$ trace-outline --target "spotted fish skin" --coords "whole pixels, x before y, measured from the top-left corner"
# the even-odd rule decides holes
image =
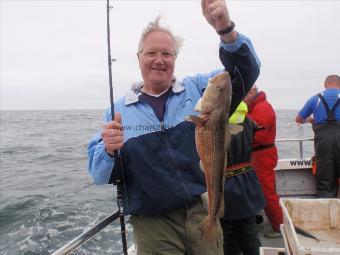
[[[204,171],[208,196],[208,216],[201,222],[200,227],[203,235],[207,241],[212,241],[216,239],[217,233],[217,223],[219,218],[224,216],[224,173],[226,165],[227,151],[230,141],[230,134],[227,123],[232,93],[230,77],[228,72],[223,72],[209,80],[207,87],[202,97],[197,103],[195,110],[201,114],[198,116],[189,116],[188,120],[194,122],[196,126],[195,131],[195,139],[197,151],[201,160],[200,164]]]

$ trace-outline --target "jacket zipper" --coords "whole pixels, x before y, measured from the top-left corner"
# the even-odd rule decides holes
[[[178,167],[176,163],[176,159],[174,155],[166,134],[165,129],[165,125],[164,121],[166,113],[168,100],[166,101],[164,112],[163,119],[160,123],[161,132],[163,133],[166,146],[170,156],[171,157],[172,165],[176,171],[179,181],[179,182],[183,189],[187,197],[189,204],[192,202],[190,194],[182,181],[180,170],[178,170]]]

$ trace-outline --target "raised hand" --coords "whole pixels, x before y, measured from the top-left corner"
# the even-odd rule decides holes
[[[230,26],[231,25],[231,21],[229,15],[227,6],[225,0],[202,0],[201,2],[202,12],[204,16],[210,25],[214,28],[216,32],[221,31]],[[228,43],[233,41],[237,39],[237,34],[235,30],[233,30],[233,31],[227,34],[221,36],[222,40]]]

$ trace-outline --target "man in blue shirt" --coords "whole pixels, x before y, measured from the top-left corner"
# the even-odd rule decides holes
[[[329,75],[325,80],[324,85],[326,90],[310,98],[298,114],[295,121],[300,124],[310,122],[313,126],[313,130],[315,134],[315,146],[316,166],[317,170],[316,174],[317,182],[317,191],[320,198],[333,198],[337,197],[339,184],[340,172],[340,76],[336,75]],[[313,113],[313,117],[309,116]]]

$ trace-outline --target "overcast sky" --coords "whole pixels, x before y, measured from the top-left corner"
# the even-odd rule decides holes
[[[106,36],[106,1],[100,0],[73,1],[57,0],[34,1],[0,0],[1,94],[0,109],[105,109],[109,104],[109,93]],[[247,35],[251,38],[262,63],[261,74],[256,84],[265,91],[275,109],[300,109],[308,98],[322,89],[324,78],[329,74],[340,74],[340,1],[238,1],[228,2],[231,18],[235,21],[237,31]],[[177,34],[185,39],[183,47],[178,57],[175,72],[176,76],[181,77],[209,71],[219,67],[218,52],[219,38],[201,14],[200,1],[121,1],[111,1],[113,7],[111,14],[111,41],[112,57],[118,60],[113,65],[113,74],[114,94],[116,98],[123,95],[131,83],[141,79],[136,56],[136,50],[139,37],[143,28],[160,13],[165,17],[163,21]]]

